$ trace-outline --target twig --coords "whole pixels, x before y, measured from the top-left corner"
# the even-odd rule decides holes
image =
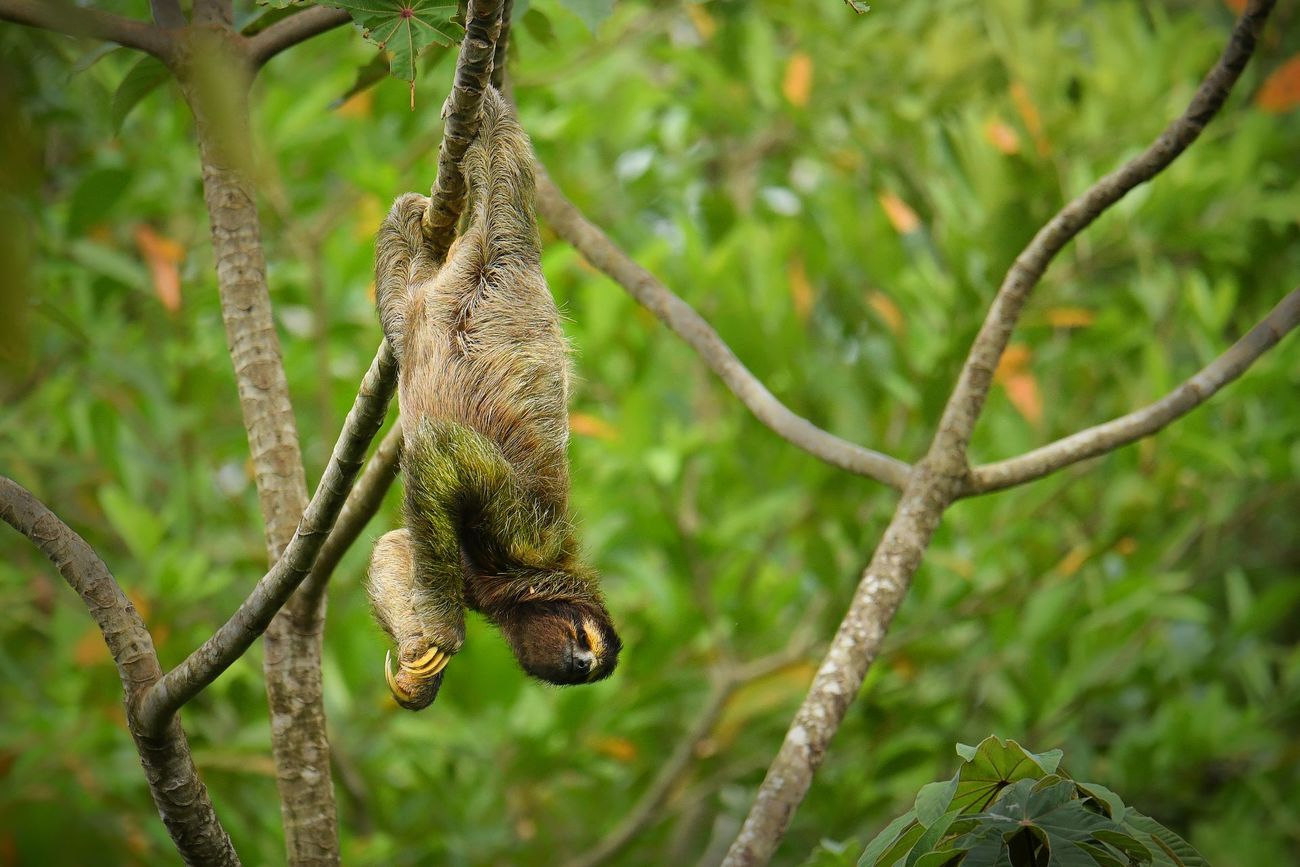
[[[308,39],[342,25],[351,20],[351,16],[346,10],[319,6],[313,6],[279,21],[248,39],[247,46],[250,60],[254,68],[258,68],[278,54]]]
[[[1300,323],[1300,287],[1287,295],[1266,317],[1214,361],[1159,400],[1131,413],[1079,432],[1014,458],[977,467],[972,470],[969,485],[963,495],[983,494],[1001,490],[1041,478],[1069,465],[1109,452],[1157,432],[1202,404],[1222,388],[1242,375],[1253,363]]]
[[[797,415],[776,398],[745,366],[710,325],[696,311],[621,250],[603,231],[589,221],[563,194],[540,163],[535,163],[538,210],[556,233],[574,246],[592,265],[616,282],[696,351],[722,381],[761,423],[795,446],[825,462],[855,474],[865,476],[900,490],[906,482],[911,467],[902,461],[840,439]]]
[[[269,624],[291,594],[307,576],[342,507],[371,440],[382,425],[396,381],[396,364],[385,341],[363,380],[333,452],[332,458],[289,546],[228,621],[176,668],[168,672],[144,697],[139,718],[149,731],[157,729],[244,653]]]
[[[236,865],[240,863],[227,834],[215,814],[206,789],[197,774],[185,735],[177,719],[156,731],[147,732],[137,717],[140,698],[161,677],[160,665],[149,630],[104,563],[92,548],[29,492],[9,478],[0,476],[0,518],[31,540],[54,565],[80,597],[99,626],[122,681],[129,723],[155,804],[175,846],[187,864]]]
[[[303,585],[303,595],[318,598],[324,593],[334,569],[379,509],[387,492],[397,477],[402,443],[402,426],[397,422],[384,438],[358,478],[333,528],[321,548],[310,575]]]
[[[57,0],[0,0],[0,19],[74,36],[102,39],[143,51],[165,61],[169,60],[173,53],[173,42],[167,33],[152,24],[123,17]]]
[[[944,511],[964,489],[969,474],[966,449],[991,385],[993,373],[1028,296],[1053,256],[1076,234],[1133,187],[1155,175],[1187,147],[1222,104],[1254,49],[1254,45],[1274,0],[1252,0],[1236,25],[1221,58],[1199,87],[1187,111],[1167,128],[1156,143],[1116,172],[1105,177],[1054,217],[1016,260],[999,289],[946,406],[930,449],[910,476],[892,520],[861,578],[856,594],[758,792],[743,826],[726,857],[722,867],[750,867],[769,863],[865,676],[876,656]]]
[[[445,124],[438,160],[438,172],[424,220],[424,231],[434,262],[439,264],[443,261],[455,235],[456,225],[463,210],[466,193],[465,179],[460,164],[468,146],[478,131],[484,91],[489,85],[496,46],[501,29],[502,0],[469,0],[466,31],[459,50],[453,86],[442,112]]]
[[[510,31],[514,12],[514,0],[504,0],[501,15],[501,29],[495,45],[492,70],[490,79],[492,86],[501,92],[504,87],[508,55]]]
[[[716,677],[703,706],[687,733],[682,736],[649,785],[625,817],[590,850],[569,863],[567,867],[594,867],[605,862],[624,849],[638,834],[662,817],[661,809],[693,763],[699,746],[713,731],[732,696],[743,686],[770,675],[798,661],[808,652],[809,644],[805,636],[800,636],[787,647],[775,653],[736,667],[724,666]]]

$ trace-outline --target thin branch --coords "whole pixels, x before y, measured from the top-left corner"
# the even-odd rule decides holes
[[[508,55],[510,31],[514,12],[514,0],[504,0],[502,11],[502,18],[501,29],[495,47],[490,81],[493,87],[504,92]]]
[[[257,69],[278,54],[304,41],[349,22],[352,18],[346,10],[318,6],[314,6],[273,24],[250,38],[247,43],[250,61]]]
[[[1054,217],[1016,260],[999,289],[949,399],[930,448],[911,473],[890,524],[865,571],[828,652],[767,773],[749,813],[722,867],[752,867],[769,863],[847,711],[863,683],[945,510],[963,491],[968,479],[967,446],[991,385],[993,373],[1028,296],[1055,254],[1075,235],[1133,187],[1157,174],[1191,143],[1222,104],[1248,60],[1274,0],[1252,0],[1236,25],[1221,58],[1198,89],[1187,111],[1166,129],[1156,143],[1116,172],[1105,177]]]
[[[441,263],[451,245],[466,197],[466,186],[461,164],[466,149],[478,131],[484,91],[489,85],[496,46],[501,30],[502,0],[469,0],[466,32],[460,46],[452,89],[443,108],[445,127],[438,158],[438,172],[424,220],[424,231],[434,262]]]
[[[1265,318],[1221,355],[1195,375],[1154,403],[1108,422],[1087,429],[1017,457],[973,468],[969,486],[964,495],[990,493],[1039,479],[1071,464],[1107,453],[1157,432],[1202,404],[1222,388],[1242,375],[1253,363],[1300,323],[1300,287],[1288,294]]]
[[[163,677],[143,699],[140,718],[150,731],[162,726],[178,709],[204,689],[249,648],[296,589],[308,575],[345,502],[369,444],[382,425],[396,382],[396,363],[385,341],[365,376],[334,449],[333,455],[292,539],[281,557],[258,583],[233,616],[183,662]]]
[[[703,705],[690,728],[679,740],[649,785],[625,817],[594,847],[569,863],[568,867],[596,867],[619,853],[644,830],[663,817],[661,809],[693,764],[700,745],[714,730],[731,697],[743,686],[768,676],[800,660],[809,651],[809,643],[805,637],[800,637],[780,651],[735,667],[724,666],[717,676]]]
[[[167,33],[152,24],[57,0],[0,0],[0,19],[74,36],[101,39],[143,51],[165,61],[169,60],[174,52],[173,41]]]
[[[334,569],[379,509],[387,492],[397,477],[403,437],[401,423],[396,423],[384,438],[358,478],[332,530],[322,546],[309,577],[304,583],[304,596],[319,597],[324,593]]]
[[[574,246],[592,265],[612,279],[694,349],[721,380],[761,423],[795,446],[829,464],[855,474],[871,478],[901,490],[911,469],[906,463],[836,437],[793,412],[775,397],[745,366],[711,326],[695,310],[621,250],[603,231],[589,221],[563,194],[540,163],[535,163],[538,210],[556,233]]]
[[[197,774],[183,730],[176,719],[156,732],[147,733],[136,715],[140,699],[162,674],[149,630],[104,563],[91,547],[28,491],[8,478],[0,476],[0,518],[31,540],[54,565],[82,599],[100,629],[117,668],[124,690],[129,724],[155,804],[179,853],[187,864],[238,866],[239,860],[214,811],[206,789]]]

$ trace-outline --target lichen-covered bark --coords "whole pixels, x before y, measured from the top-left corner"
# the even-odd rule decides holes
[[[248,120],[248,68],[229,31],[219,27],[202,39],[197,31],[183,66],[182,83],[195,116],[199,139],[205,199],[210,217],[222,311],[256,478],[269,559],[275,563],[291,539],[308,500],[295,423],[269,298],[251,168],[252,161]],[[320,664],[325,599],[295,594],[266,631],[264,661],[273,746],[290,865],[326,865],[338,863],[336,814],[323,709]],[[221,4],[211,4],[219,15]]]
[[[207,790],[198,776],[180,720],[174,717],[161,732],[146,736],[136,714],[139,698],[161,677],[161,669],[150,632],[105,565],[85,541],[20,485],[0,476],[0,518],[35,543],[79,595],[100,629],[123,684],[128,721],[156,807],[185,864],[231,867],[240,863],[228,836],[214,812]]]

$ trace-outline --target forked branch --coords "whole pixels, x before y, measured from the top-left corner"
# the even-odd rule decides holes
[[[897,489],[903,489],[911,468],[902,461],[838,438],[791,411],[753,375],[703,317],[624,252],[601,229],[592,223],[566,198],[539,162],[535,164],[538,210],[558,235],[574,246],[594,267],[606,274],[689,345],[758,420],[793,445],[827,463],[858,475],[869,477]]]
[[[215,814],[205,786],[199,779],[184,732],[176,718],[157,730],[147,733],[137,717],[140,698],[159,680],[161,669],[150,632],[96,551],[28,491],[10,479],[0,476],[0,518],[34,543],[53,564],[82,599],[100,629],[122,682],[129,723],[155,804],[174,843],[187,864],[229,867],[240,863],[227,834]]]
[[[1254,49],[1274,0],[1250,0],[1218,62],[1202,82],[1189,107],[1147,150],[1098,182],[1059,212],[1037,235],[1012,266],[997,293],[947,403],[930,448],[911,474],[892,520],[860,580],[855,596],[758,792],[753,806],[723,863],[724,867],[752,867],[769,863],[849,707],[880,648],[944,512],[968,485],[967,446],[992,384],[993,373],[1029,295],[1056,253],[1104,210],[1137,185],[1157,174],[1192,142],[1223,103]]]
[[[1260,357],[1300,324],[1300,287],[1293,290],[1260,322],[1219,357],[1161,399],[1136,411],[1079,432],[1017,457],[973,468],[965,496],[1002,490],[1041,478],[1072,464],[1107,453],[1157,432],[1193,410],[1240,376]]]
[[[352,18],[346,10],[319,6],[315,6],[303,10],[268,27],[248,39],[247,46],[249,58],[254,68],[260,67],[276,55],[308,39],[347,23]]]
[[[139,717],[148,731],[158,730],[182,706],[196,695],[240,657],[267,628],[272,619],[308,575],[345,502],[370,443],[382,425],[396,382],[396,363],[385,341],[365,376],[334,449],[333,455],[292,539],[280,558],[259,582],[232,617],[177,667],[167,673],[144,697]]]

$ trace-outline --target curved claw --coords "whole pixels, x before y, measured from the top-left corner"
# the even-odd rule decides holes
[[[391,693],[401,702],[405,702],[410,700],[410,696],[398,686],[391,664],[391,651],[386,651],[384,666],[386,681]]]
[[[424,656],[408,665],[401,666],[412,674],[422,678],[434,675],[446,664],[447,656],[435,646],[432,646]]]

